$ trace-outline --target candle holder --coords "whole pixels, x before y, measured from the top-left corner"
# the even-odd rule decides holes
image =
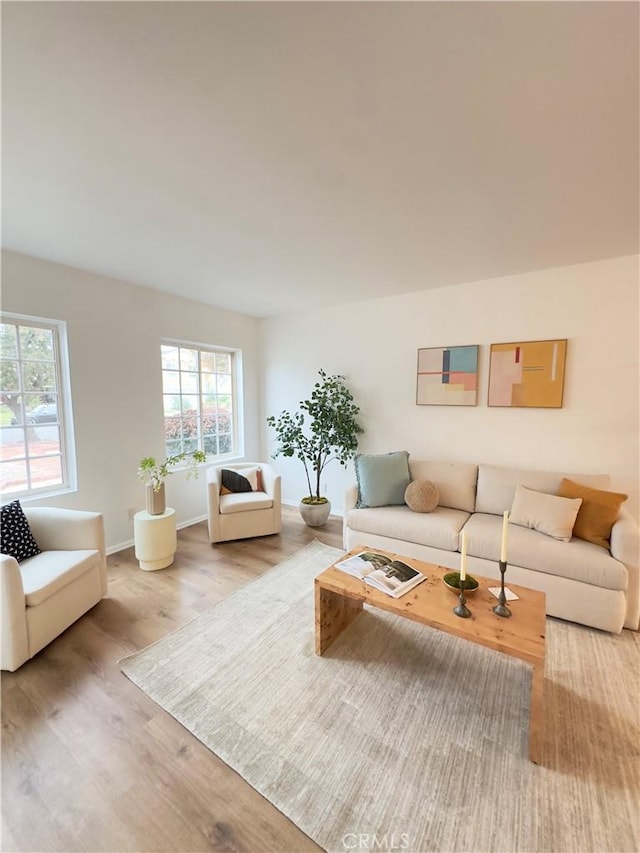
[[[499,567],[501,575],[501,586],[498,598],[498,604],[493,608],[493,612],[500,617],[509,617],[512,615],[510,610],[506,605],[506,596],[504,588],[504,576],[506,571],[507,565],[506,561],[499,560]]]
[[[463,618],[469,618],[471,615],[471,611],[466,606],[466,599],[464,593],[466,579],[460,578],[459,582],[460,584],[459,604],[452,610],[456,615]]]

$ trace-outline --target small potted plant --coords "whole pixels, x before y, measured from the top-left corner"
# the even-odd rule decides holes
[[[159,464],[154,457],[145,457],[140,461],[137,473],[138,478],[146,483],[146,508],[150,515],[161,515],[165,510],[166,506],[164,481],[168,475],[172,473],[169,469],[188,459],[186,474],[187,479],[198,476],[197,465],[206,461],[206,455],[201,449],[190,452],[185,452],[169,457]]]
[[[283,411],[279,417],[271,416],[267,418],[267,424],[275,429],[278,446],[273,456],[297,457],[303,464],[309,490],[308,496],[303,497],[299,506],[300,512],[306,524],[313,527],[324,525],[330,513],[331,505],[328,499],[321,494],[321,475],[326,465],[334,459],[344,466],[353,458],[358,446],[358,435],[364,431],[357,420],[359,410],[352,395],[344,383],[345,377],[340,375],[328,376],[325,371],[319,370],[320,379],[315,385],[310,398],[299,403],[300,411],[293,413]]]

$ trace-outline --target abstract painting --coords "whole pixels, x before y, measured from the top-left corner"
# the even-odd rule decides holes
[[[416,401],[417,405],[477,405],[478,346],[455,346],[453,347],[425,348],[418,350],[417,378],[417,388]]]
[[[488,406],[562,408],[567,339],[534,341],[492,344],[491,349],[488,396]]]

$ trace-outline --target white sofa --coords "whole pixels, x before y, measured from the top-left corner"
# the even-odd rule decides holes
[[[37,653],[98,602],[107,593],[107,579],[103,517],[100,513],[41,507],[23,509],[41,552],[18,563],[12,556],[0,555],[1,600],[0,623],[0,669],[14,671]]]
[[[438,485],[440,495],[438,507],[431,513],[413,512],[407,505],[357,508],[358,488],[355,484],[348,488],[345,496],[344,545],[346,551],[361,545],[380,548],[454,569],[460,569],[460,531],[466,531],[469,572],[500,580],[498,565],[504,509],[510,511],[518,484],[537,491],[556,495],[563,477],[596,489],[609,489],[609,476],[522,470],[482,464],[409,460],[411,480],[430,480]],[[574,537],[570,542],[559,541],[535,530],[509,524],[508,566],[505,581],[546,592],[547,614],[618,634],[624,627],[638,630],[640,617],[640,539],[637,524],[623,507],[611,531],[610,550]]]

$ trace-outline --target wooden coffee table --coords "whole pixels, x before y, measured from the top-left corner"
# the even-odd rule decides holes
[[[509,618],[499,617],[491,611],[498,601],[486,588],[499,586],[499,582],[473,574],[481,587],[466,599],[472,614],[471,618],[461,618],[452,611],[458,600],[441,580],[448,571],[438,566],[368,546],[358,546],[339,560],[366,550],[372,550],[403,561],[427,576],[426,580],[397,600],[332,566],[315,578],[315,652],[321,656],[345,628],[361,611],[364,603],[523,660],[533,665],[531,689],[529,732],[529,759],[539,764],[541,747],[545,650],[545,594],[508,583],[509,587],[520,599],[507,603],[513,615]]]

